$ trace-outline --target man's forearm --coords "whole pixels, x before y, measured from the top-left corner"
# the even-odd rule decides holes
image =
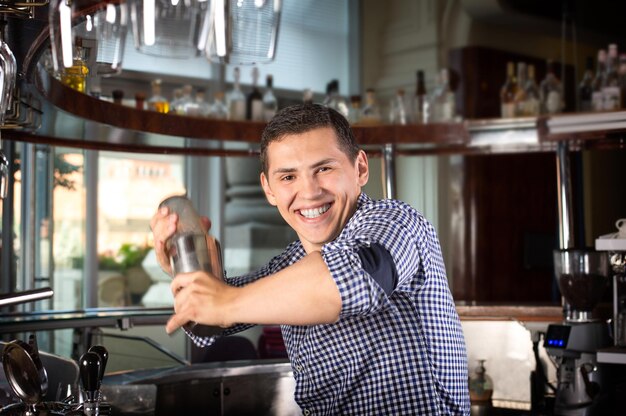
[[[319,252],[314,252],[293,265],[286,268],[275,274],[258,280],[241,288],[236,288],[230,301],[226,307],[226,320],[234,323],[308,325],[332,323],[337,321],[341,308],[341,299],[339,291],[328,269]]]

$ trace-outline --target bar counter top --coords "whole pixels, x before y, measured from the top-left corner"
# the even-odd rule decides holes
[[[515,304],[493,303],[463,302],[457,302],[456,308],[461,320],[514,320],[521,321],[558,322],[563,320],[563,309],[561,305],[547,304]]]

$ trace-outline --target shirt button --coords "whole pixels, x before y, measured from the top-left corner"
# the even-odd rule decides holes
[[[303,368],[301,365],[296,365],[295,369],[296,369],[297,372],[302,372]]]
[[[308,416],[311,415],[311,411],[307,409],[304,409],[303,414],[304,416]]]

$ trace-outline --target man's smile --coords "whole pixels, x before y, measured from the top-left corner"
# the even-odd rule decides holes
[[[329,210],[331,205],[332,204],[328,203],[316,208],[302,209],[299,210],[299,211],[301,215],[308,219],[312,219],[316,218],[320,216]]]

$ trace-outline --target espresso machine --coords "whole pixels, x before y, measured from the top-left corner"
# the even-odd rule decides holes
[[[549,325],[544,340],[544,347],[549,355],[553,358],[557,366],[557,383],[554,401],[554,414],[568,416],[590,416],[607,414],[609,391],[609,370],[597,361],[597,351],[611,345],[610,328],[608,322],[593,316],[593,309],[599,302],[609,284],[609,261],[606,252],[587,250],[567,249],[554,251],[554,260],[555,276],[562,295],[565,301],[565,319],[562,323]]]

